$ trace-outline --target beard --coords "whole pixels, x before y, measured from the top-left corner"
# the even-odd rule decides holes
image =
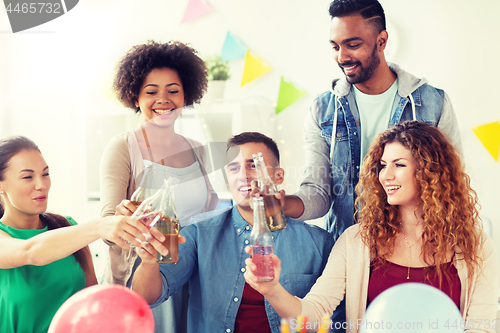
[[[380,58],[376,56],[377,52],[377,45],[375,45],[372,52],[365,65],[358,61],[356,62],[343,63],[339,64],[339,66],[345,74],[343,67],[353,66],[354,65],[358,65],[360,69],[359,73],[355,75],[346,75],[347,81],[351,84],[356,84],[361,83],[367,81],[372,78],[376,70],[380,64]]]

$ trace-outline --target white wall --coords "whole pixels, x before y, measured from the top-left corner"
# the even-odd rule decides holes
[[[239,88],[244,60],[231,61],[232,77],[228,83],[225,98],[239,101],[252,96],[260,96],[271,103],[276,102],[281,75],[307,90],[309,94],[275,117],[275,139],[279,143],[288,176],[285,188],[288,192],[296,191],[300,182],[300,169],[303,165],[302,127],[306,111],[315,94],[329,89],[331,80],[341,74],[333,61],[329,43],[329,29],[328,0],[301,1],[297,0],[208,0],[216,11],[196,21],[180,24],[188,0],[82,0],[72,11],[55,20],[25,32],[12,35],[5,10],[0,8],[0,137],[16,134],[28,135],[39,144],[51,168],[53,187],[49,209],[84,220],[96,216],[96,210],[89,213],[87,203],[87,174],[95,184],[96,170],[87,170],[87,149],[92,151],[95,147],[86,147],[87,139],[85,123],[89,115],[129,113],[115,102],[109,90],[116,61],[130,47],[150,39],[165,41],[175,39],[191,43],[204,57],[220,52],[227,31],[234,33],[250,48],[273,67],[270,73],[243,87]],[[498,63],[500,48],[498,41],[500,2],[489,0],[466,1],[462,0],[381,0],[393,29],[388,40],[395,53],[392,60],[413,74],[426,77],[432,84],[447,91],[455,107],[462,136],[467,166],[482,205],[482,215],[492,220],[495,240],[500,240],[500,162],[495,162],[472,132],[472,127],[500,120],[496,97],[500,67]]]

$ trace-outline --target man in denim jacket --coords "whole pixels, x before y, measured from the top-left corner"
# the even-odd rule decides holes
[[[245,282],[245,259],[250,256],[244,250],[248,245],[253,222],[253,211],[250,205],[251,182],[257,178],[252,155],[262,151],[270,176],[279,185],[284,179],[284,170],[279,167],[279,151],[273,140],[259,133],[247,132],[233,137],[228,144],[228,158],[227,172],[230,190],[236,205],[229,209],[209,212],[193,217],[195,223],[186,226],[180,233],[185,239],[185,243],[179,245],[179,262],[174,265],[156,263],[156,252],[165,250],[158,239],[162,237],[155,228],[151,229],[152,238],[148,238],[149,244],[143,243],[144,249],[136,249],[142,261],[135,273],[131,287],[138,292],[154,307],[163,302],[189,281],[189,299],[187,325],[189,333],[236,332],[280,332],[280,318],[264,297]],[[332,248],[334,240],[326,231],[319,227],[287,218],[287,228],[272,232],[274,252],[281,258],[280,283],[292,294],[299,297],[305,296],[322,272]]]
[[[301,220],[308,220],[325,215],[326,228],[337,239],[344,230],[355,222],[355,188],[357,184],[361,164],[371,142],[377,134],[394,124],[411,119],[419,120],[440,128],[458,148],[462,148],[455,115],[449,99],[445,92],[426,83],[426,79],[420,79],[406,72],[395,64],[387,63],[384,56],[388,35],[385,25],[385,14],[378,0],[335,0],[330,4],[331,26],[330,42],[334,52],[334,58],[344,73],[346,78],[333,80],[332,90],[319,95],[313,103],[304,128],[304,135],[306,159],[306,168],[299,192],[285,198],[285,215]]]

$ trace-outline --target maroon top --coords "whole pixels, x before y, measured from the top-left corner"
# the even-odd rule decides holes
[[[408,267],[400,265],[387,261],[385,267],[375,268],[379,265],[380,261],[375,258],[370,267],[370,278],[368,288],[368,295],[367,306],[382,292],[391,287],[399,284],[411,282],[424,283],[433,286],[442,291],[451,298],[460,310],[460,302],[461,284],[456,267],[450,262],[445,264],[445,268],[450,275],[451,285],[443,275],[441,286],[439,289],[439,281],[436,270],[432,267],[428,274],[428,280],[424,281],[424,267],[418,268],[410,267],[409,279],[407,279],[408,275]]]
[[[234,331],[236,333],[240,332],[251,333],[271,333],[271,331],[265,308],[264,297],[247,283],[245,283],[241,301],[237,314],[235,322]]]

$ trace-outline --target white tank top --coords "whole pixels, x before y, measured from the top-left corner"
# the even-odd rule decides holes
[[[174,189],[174,202],[181,226],[182,227],[186,226],[190,218],[195,215],[201,213],[207,201],[208,192],[206,184],[199,162],[196,161],[188,167],[180,168],[174,168],[155,163],[148,160],[143,160],[144,164],[144,167],[151,165],[153,169],[155,169],[159,184],[163,183],[163,179],[173,177],[177,178],[179,182]]]

